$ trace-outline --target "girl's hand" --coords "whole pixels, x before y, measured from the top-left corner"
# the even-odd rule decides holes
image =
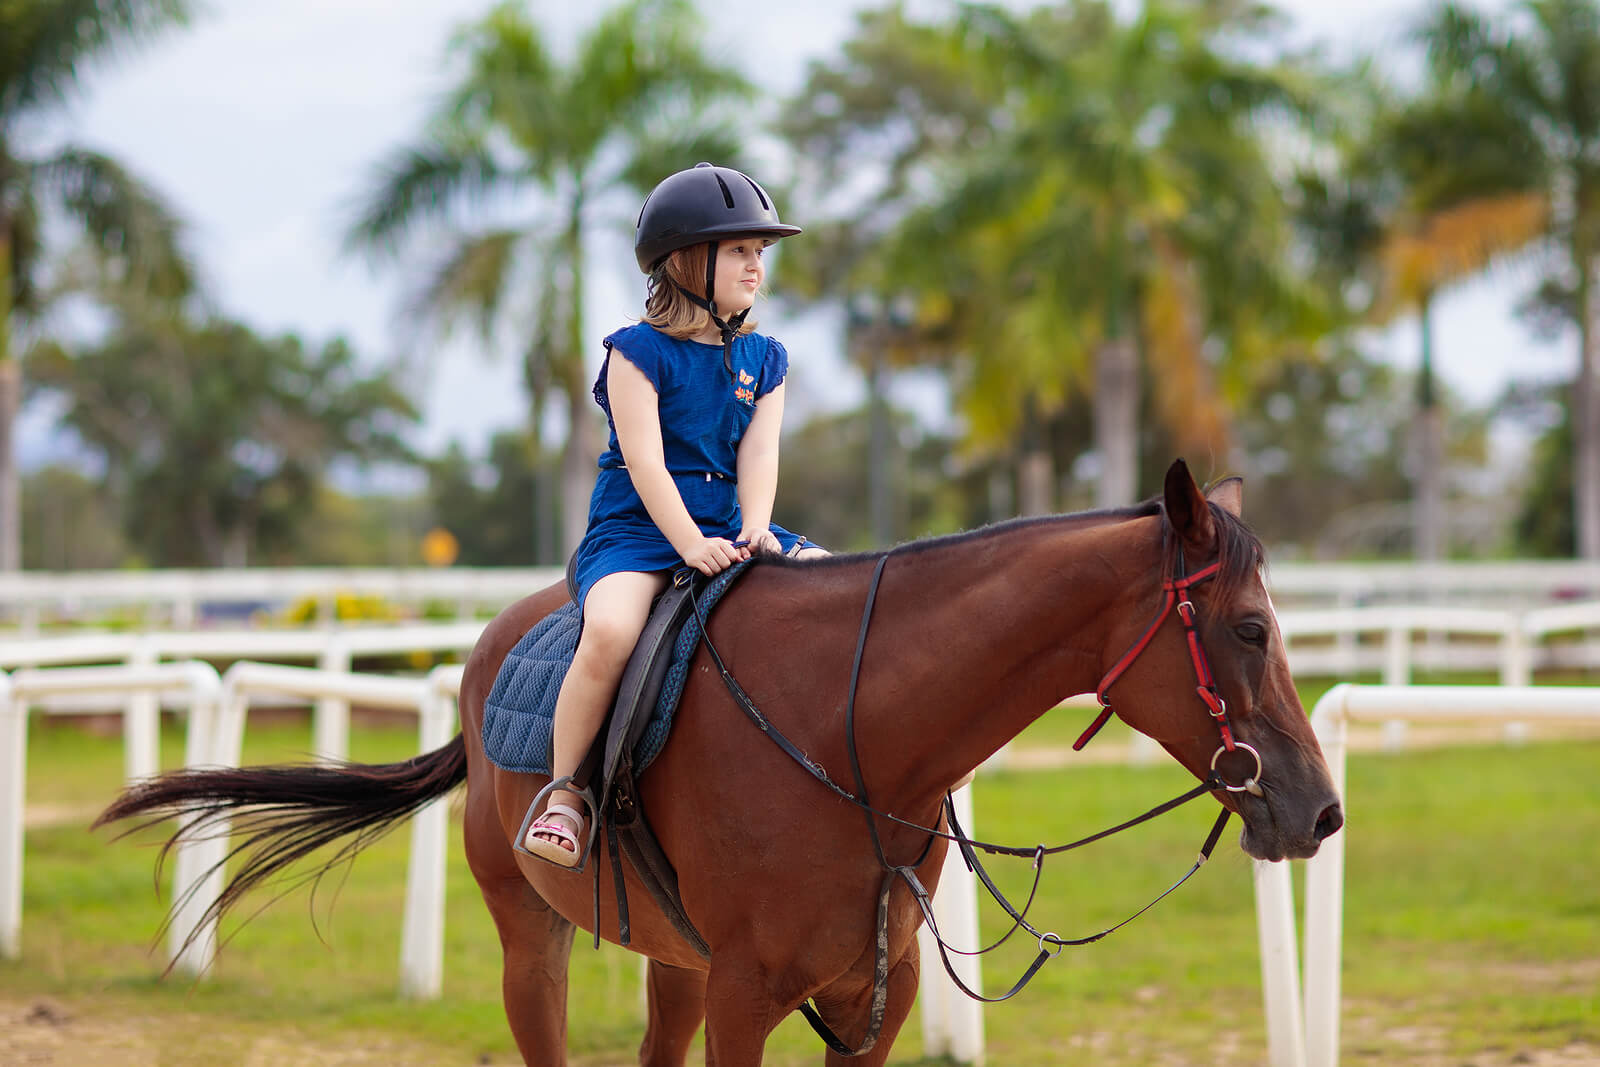
[[[685,563],[704,574],[710,576],[717,574],[736,563],[748,558],[748,550],[736,547],[731,541],[724,538],[704,538],[681,553]]]
[[[766,526],[742,531],[739,536],[739,541],[746,544],[748,554],[752,556],[759,552],[782,553],[781,545],[778,540]]]

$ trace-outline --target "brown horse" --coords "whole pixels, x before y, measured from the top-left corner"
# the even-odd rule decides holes
[[[1163,499],[1140,507],[1013,522],[895,548],[883,569],[855,695],[855,745],[873,806],[926,826],[938,826],[944,791],[1061,699],[1112,680],[1117,713],[1201,779],[1211,775],[1222,724],[1260,759],[1249,788],[1214,793],[1243,818],[1242,849],[1263,860],[1310,856],[1343,823],[1338,797],[1293,685],[1261,573],[1261,545],[1239,521],[1240,483],[1224,482],[1206,499],[1180,460],[1168,472]],[[711,949],[709,961],[690,949],[628,871],[633,949],[648,957],[649,1022],[639,1058],[645,1064],[680,1064],[703,1019],[708,1064],[759,1064],[769,1031],[807,998],[844,1042],[860,1044],[868,1032],[879,936],[878,898],[884,875],[860,810],[810,777],[738,710],[702,647],[693,661],[670,740],[639,783],[643,805],[679,877],[683,906]],[[484,755],[479,737],[484,701],[507,652],[532,625],[567,599],[558,585],[513,604],[489,624],[467,663],[459,702],[463,734],[441,749],[397,765],[182,771],[131,788],[101,819],[181,813],[217,818],[241,810],[264,854],[235,873],[219,907],[320,843],[392,825],[466,778],[464,848],[503,943],[503,1001],[516,1043],[529,1064],[565,1063],[566,969],[575,926],[593,925],[593,880],[517,855],[511,846],[527,807],[546,779],[498,770]],[[851,761],[845,727],[851,672],[868,584],[880,554],[800,562],[763,560],[730,590],[710,622],[710,635],[730,668],[771,723],[840,782]],[[854,1060],[828,1051],[827,1064],[883,1064],[917,992],[919,911],[904,884],[888,896],[886,1001],[877,1045]],[[1228,711],[1220,720],[1196,694],[1194,661],[1178,620],[1151,622],[1183,560],[1194,574],[1215,563],[1214,579],[1175,599],[1192,601],[1197,639]],[[880,818],[877,827],[888,862],[912,866],[930,891],[936,886],[947,842]],[[600,933],[615,938],[617,915],[606,849],[599,849]]]

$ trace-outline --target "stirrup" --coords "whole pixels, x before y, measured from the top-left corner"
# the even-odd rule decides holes
[[[598,805],[591,788],[576,789],[572,788],[573,776],[569,775],[553,780],[541,789],[530,804],[512,845],[514,851],[567,871],[580,872],[585,868],[598,832],[599,822]],[[526,844],[530,829],[534,826],[543,802],[556,790],[574,792],[589,810],[586,840],[579,842],[574,834],[552,826],[552,831],[573,840],[576,850],[570,863],[529,849]],[[558,807],[557,814],[563,814],[559,809],[574,810],[563,805]]]

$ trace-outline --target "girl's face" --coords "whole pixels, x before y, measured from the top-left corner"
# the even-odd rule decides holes
[[[763,253],[771,241],[761,237],[740,237],[719,242],[714,283],[714,294],[718,312],[725,318],[751,307],[764,280],[765,272]]]

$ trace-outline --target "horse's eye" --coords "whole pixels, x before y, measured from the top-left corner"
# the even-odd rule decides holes
[[[1246,622],[1236,627],[1235,631],[1238,637],[1247,644],[1263,647],[1267,644],[1267,629],[1257,622]]]

